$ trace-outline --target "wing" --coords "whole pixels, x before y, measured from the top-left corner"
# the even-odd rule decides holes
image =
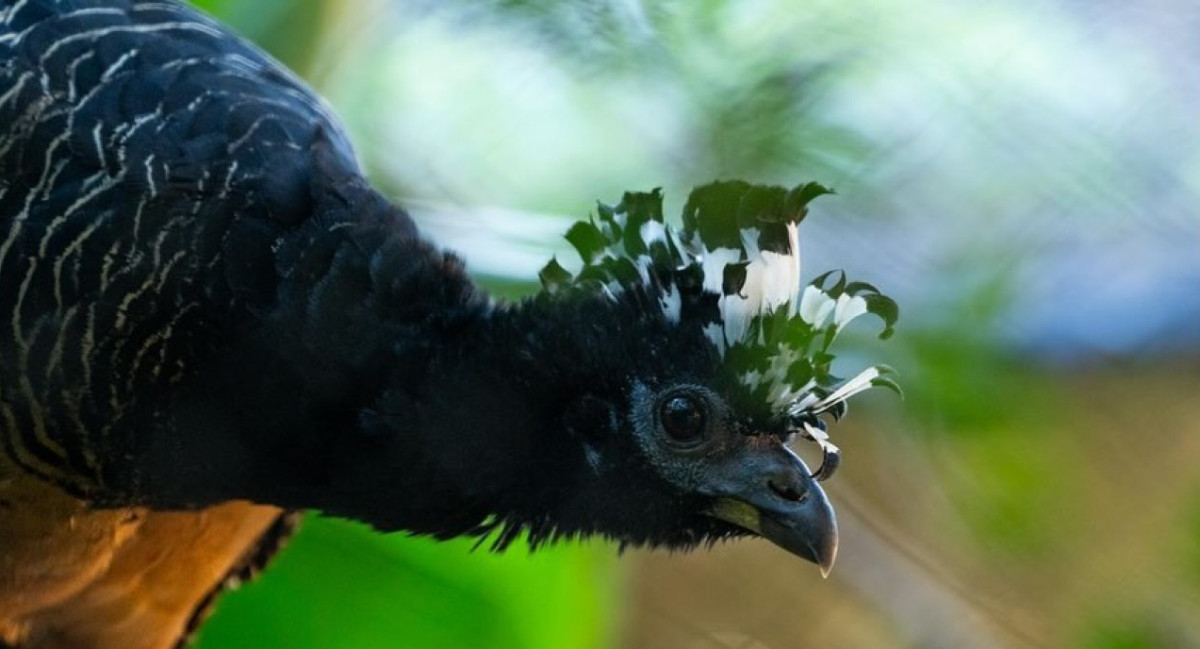
[[[270,248],[279,237],[312,217],[315,176],[362,177],[344,131],[322,101],[270,57],[187,6],[174,2],[20,0],[0,3],[0,315],[0,437],[5,455],[24,469],[53,479],[78,493],[86,493],[103,480],[96,454],[121,451],[114,432],[157,390],[180,380],[230,324],[257,305],[271,301],[277,280]]]

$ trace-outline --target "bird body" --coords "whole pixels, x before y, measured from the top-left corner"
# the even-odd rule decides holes
[[[181,5],[155,3],[63,3],[35,1],[0,4],[0,314],[0,442],[0,643],[23,647],[168,647],[187,635],[214,593],[230,578],[252,567],[261,548],[270,548],[294,520],[278,507],[179,498],[175,511],[151,511],[138,498],[140,478],[112,459],[145,452],[146,434],[159,427],[146,422],[167,416],[160,396],[177,386],[260,305],[272,240],[313,216],[304,185],[314,158],[300,155],[322,131],[326,158],[351,175],[357,167],[340,129],[314,95],[257,50]],[[210,445],[206,453],[215,463],[238,457]]]
[[[24,0],[0,3],[0,647],[168,647],[188,637],[225,583],[260,568],[306,508],[435,538],[488,534],[499,550],[524,533],[532,544],[597,533],[625,544],[684,547],[754,532],[827,569],[837,548],[833,513],[813,473],[784,446],[793,434],[818,441],[835,466],[820,414],[840,415],[846,397],[876,381],[877,372],[844,385],[829,372],[829,344],[842,326],[816,322],[799,299],[797,225],[821,187],[809,184],[790,191],[719,182],[692,195],[682,235],[663,222],[659,193],[632,193],[568,235],[586,262],[577,277],[553,263],[543,274],[545,291],[520,303],[498,303],[471,283],[460,260],[423,239],[409,216],[370,187],[340,126],[322,101],[276,62],[209,19],[175,2]],[[893,322],[894,305],[863,283],[822,283],[809,286],[824,300],[858,304]]]

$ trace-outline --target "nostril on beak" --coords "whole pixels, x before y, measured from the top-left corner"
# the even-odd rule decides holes
[[[777,481],[776,479],[768,479],[768,485],[775,494],[782,499],[792,502],[803,502],[807,497],[807,489],[792,480]]]

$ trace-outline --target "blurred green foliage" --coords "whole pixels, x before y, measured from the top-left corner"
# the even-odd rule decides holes
[[[609,566],[613,553],[605,544],[557,546],[532,555],[519,545],[502,555],[479,549],[472,552],[473,540],[444,543],[401,535],[382,535],[353,522],[309,516],[296,537],[263,576],[220,599],[217,615],[203,628],[198,648],[263,647],[470,647],[477,646],[547,649],[565,647],[600,648],[612,645],[612,610],[617,584]]]
[[[1148,620],[1149,616],[1134,617],[1125,612],[1114,615],[1099,616],[1085,633],[1080,643],[1081,649],[1181,649],[1192,646],[1182,638],[1171,638],[1169,633],[1163,629],[1154,627]]]
[[[325,0],[258,0],[251,2],[232,0],[193,0],[192,4],[212,15],[252,40],[297,72],[304,73],[312,62],[313,45],[320,36],[322,28],[321,10]]]

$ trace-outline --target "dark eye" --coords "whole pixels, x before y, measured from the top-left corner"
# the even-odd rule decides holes
[[[659,417],[662,428],[673,441],[686,443],[698,441],[703,435],[706,429],[706,410],[698,397],[687,395],[675,395],[667,398],[660,406]]]

